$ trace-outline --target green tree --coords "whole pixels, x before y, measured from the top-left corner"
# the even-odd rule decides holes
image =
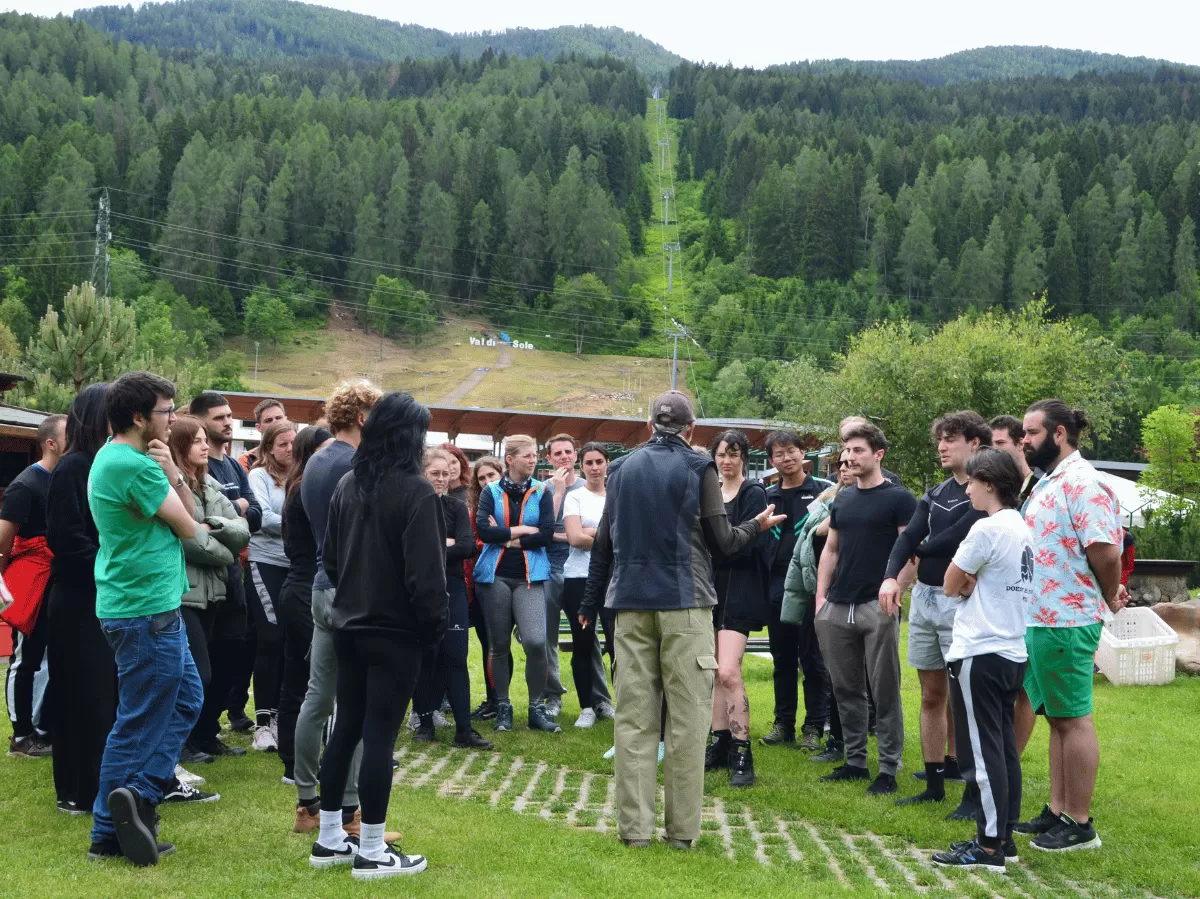
[[[571,329],[575,343],[575,351],[578,355],[583,352],[589,338],[606,335],[611,327],[610,312],[612,305],[612,297],[607,285],[593,274],[588,273],[572,279],[558,278],[551,303],[552,310]]]
[[[440,189],[436,182],[431,181],[426,184],[422,194],[418,230],[421,237],[415,266],[422,271],[422,278],[429,291],[441,297],[451,295],[453,274],[453,260],[458,227],[456,214],[452,198]]]
[[[28,365],[35,372],[46,374],[62,383],[72,384],[76,393],[89,384],[116,376],[130,367],[136,351],[137,329],[133,310],[121,301],[99,296],[89,281],[70,289],[64,298],[61,316],[53,307],[48,309],[28,350]]]
[[[929,217],[923,210],[918,208],[914,212],[906,229],[898,251],[897,262],[902,283],[910,299],[920,297],[925,289],[929,277],[937,265],[938,257],[934,243],[934,229]]]
[[[1050,301],[1056,309],[1064,313],[1079,312],[1079,297],[1080,293],[1079,274],[1077,265],[1073,231],[1066,216],[1061,216],[1058,222],[1055,240],[1048,264],[1047,278],[1049,289]]]
[[[1200,499],[1200,414],[1182,409],[1177,405],[1166,405],[1158,408],[1145,417],[1142,426],[1142,441],[1148,465],[1139,482],[1148,487],[1165,491],[1180,497]]]
[[[292,311],[284,301],[261,286],[250,293],[245,299],[245,333],[253,339],[269,341],[275,347],[281,339],[289,337],[295,329],[295,317]]]
[[[1175,279],[1175,289],[1185,298],[1195,298],[1198,289],[1197,274],[1197,247],[1195,233],[1195,224],[1191,216],[1186,216],[1181,223],[1175,249],[1173,264],[1173,272]]]
[[[415,289],[408,280],[379,275],[368,300],[368,320],[371,326],[384,335],[410,337],[416,344],[436,327],[436,318],[433,313],[429,296],[423,291]]]

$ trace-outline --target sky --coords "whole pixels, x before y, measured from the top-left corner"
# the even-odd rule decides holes
[[[455,32],[587,24],[620,27],[640,34],[689,59],[756,67],[804,59],[922,59],[988,45],[1020,44],[1039,45],[1157,58],[1200,66],[1200,4],[1194,0],[1143,0],[1135,4],[1105,0],[1012,0],[1003,4],[971,3],[957,0],[806,2],[802,0],[757,0],[719,4],[705,0],[684,5],[643,0],[609,0],[576,13],[574,4],[544,0],[466,0],[402,7],[383,0],[327,0],[324,5]],[[0,0],[0,8],[49,15],[98,4],[45,0]]]

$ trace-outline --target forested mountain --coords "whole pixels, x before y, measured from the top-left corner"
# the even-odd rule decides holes
[[[665,75],[681,58],[641,36],[615,27],[568,26],[546,29],[515,28],[502,32],[457,34],[289,0],[184,0],[180,2],[146,3],[135,9],[130,6],[102,6],[76,12],[75,17],[131,42],[166,49],[215,51],[240,59],[258,56],[324,56],[375,61],[395,61],[456,55],[474,59],[487,50],[522,57],[541,56],[549,60],[566,53],[590,58],[610,55],[633,64],[650,75]]]
[[[978,48],[924,60],[855,60],[845,59],[802,61],[778,67],[785,71],[823,75],[853,72],[892,79],[917,81],[930,86],[973,80],[997,80],[1051,76],[1069,78],[1080,73],[1134,73],[1150,76],[1161,68],[1176,67],[1173,63],[1163,60],[1040,46],[1009,45]]]
[[[1130,454],[1141,413],[1173,398],[1200,401],[1196,244],[1200,219],[1200,77],[1180,70],[928,86],[856,73],[763,72],[681,63],[671,75],[663,125],[669,164],[661,168],[657,104],[647,112],[647,76],[617,59],[526,60],[497,54],[387,63],[325,59],[178,57],[114,39],[82,22],[0,15],[0,362],[35,336],[34,322],[92,270],[97,200],[108,187],[114,247],[110,294],[134,303],[147,352],[185,364],[231,333],[277,340],[297,318],[318,320],[336,300],[373,329],[416,337],[449,312],[550,339],[552,347],[608,352],[662,352],[661,328],[674,318],[685,326],[706,414],[772,415],[781,405],[771,382],[780,364],[805,356],[826,367],[854,334],[874,322],[910,319],[919,333],[961,315],[1022,308],[1037,294],[1087,332],[1109,335],[1127,353],[1129,406],[1121,453]],[[667,294],[660,247],[678,237],[673,293]],[[661,192],[674,189],[669,226],[662,226]]]

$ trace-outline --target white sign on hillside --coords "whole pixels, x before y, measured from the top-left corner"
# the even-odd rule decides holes
[[[492,338],[482,338],[472,337],[469,338],[471,346],[488,347],[494,347],[502,342]],[[535,347],[532,343],[515,340],[510,343],[511,348],[525,350],[534,350]]]

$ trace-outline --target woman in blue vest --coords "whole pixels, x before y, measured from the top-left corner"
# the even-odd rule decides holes
[[[505,440],[505,476],[481,489],[476,516],[477,533],[484,544],[474,567],[474,583],[481,594],[489,631],[488,679],[495,689],[498,712],[494,727],[498,732],[512,729],[513,711],[508,691],[511,672],[510,642],[514,624],[519,627],[526,658],[526,678],[529,702],[528,724],[531,729],[557,733],[562,730],[545,712],[543,704],[547,667],[544,585],[550,576],[550,566],[545,548],[553,538],[555,520],[552,495],[543,483],[532,478],[538,459],[535,439],[524,435],[512,435]]]

